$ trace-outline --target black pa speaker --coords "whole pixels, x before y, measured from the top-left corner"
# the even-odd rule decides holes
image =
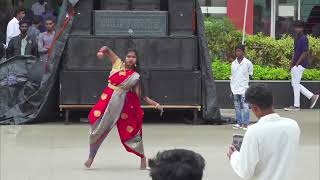
[[[71,34],[74,35],[90,35],[92,32],[92,12],[94,9],[93,1],[89,0],[82,0],[78,2],[75,8],[76,13],[74,19],[71,30]]]
[[[130,10],[131,8],[131,1],[133,0],[101,0],[100,3],[101,1],[100,9],[103,10]]]
[[[138,51],[139,53],[139,61],[142,69],[157,70],[174,70],[181,71],[179,70],[189,71],[193,71],[198,69],[197,54],[197,39],[194,37],[188,36],[190,37],[176,36],[166,36],[168,37],[142,38],[137,38],[133,39],[133,43]]]
[[[60,78],[59,82],[60,84],[60,104],[68,105],[69,104],[73,105],[78,104],[95,104],[106,86],[108,82],[109,71],[60,71]]]
[[[195,4],[194,0],[168,0],[169,20],[169,29],[170,35],[193,35],[195,30]]]
[[[111,70],[111,61],[107,58],[101,59],[101,60],[96,57],[97,51],[103,46],[108,46],[116,53],[122,58],[128,48],[128,39],[124,37],[123,38],[92,36],[69,36],[62,58],[63,58],[63,62],[62,66],[64,70],[88,71],[102,71]]]
[[[191,71],[149,71],[148,73],[144,72],[140,73],[143,86],[146,95],[165,105],[201,105],[201,72],[197,71],[189,72]],[[73,105],[78,104],[83,105],[96,103],[104,89],[107,86],[108,82],[109,71],[61,71],[60,76],[60,105]]]
[[[87,36],[70,36],[67,42],[63,55],[63,70],[89,71],[106,70],[111,70],[111,64],[109,59],[100,60],[96,58],[96,54],[100,47],[107,45],[112,49],[123,59],[125,55],[125,51],[130,47],[137,49],[139,56],[138,60],[142,69],[157,70],[176,70],[193,71],[198,69],[197,56],[197,41],[196,37],[170,36],[165,37],[143,38],[115,37]]]
[[[156,100],[161,104],[170,105],[201,105],[201,71],[150,71],[150,76],[149,74],[147,86],[143,88],[147,90],[147,95]],[[144,79],[143,75],[141,79]]]
[[[132,0],[132,10],[143,11],[160,11],[160,0]]]

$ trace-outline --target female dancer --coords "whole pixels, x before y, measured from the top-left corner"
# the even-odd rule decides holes
[[[127,50],[125,61],[123,63],[116,54],[112,50],[105,46],[104,46],[97,52],[97,57],[101,60],[104,56],[108,56],[112,63],[112,70],[109,77],[108,85],[104,90],[100,98],[90,112],[88,116],[91,127],[89,138],[90,144],[90,151],[88,160],[85,162],[85,166],[89,169],[99,148],[103,141],[114,126],[117,125],[118,130],[121,141],[127,151],[135,154],[141,158],[140,170],[146,169],[147,165],[146,158],[144,154],[144,150],[142,138],[142,123],[144,114],[140,103],[140,99],[142,90],[141,83],[139,83],[139,78],[140,76],[137,71],[137,52],[134,50]],[[163,112],[163,108],[156,102],[147,97],[141,97],[149,104],[155,106],[155,108]]]

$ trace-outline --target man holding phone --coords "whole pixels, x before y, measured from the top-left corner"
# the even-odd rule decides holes
[[[273,107],[273,96],[271,90],[263,84],[254,84],[246,91],[245,96],[247,103],[251,104],[251,108],[253,112],[259,119],[259,122],[249,127],[243,139],[240,151],[238,151],[234,145],[230,146],[227,156],[229,157],[231,166],[237,175],[244,179],[271,180],[290,180],[292,174],[296,157],[300,134],[300,129],[296,121],[288,118],[284,118],[275,113]]]

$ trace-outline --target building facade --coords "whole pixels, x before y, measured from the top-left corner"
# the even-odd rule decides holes
[[[318,37],[320,36],[320,0],[198,0],[202,8],[202,12],[208,16],[212,16],[220,18],[223,17],[229,17],[239,30],[242,30],[245,14],[245,8],[247,2],[246,25],[246,32],[249,34],[253,34],[262,33],[273,37],[278,38],[285,34],[291,34],[293,31],[292,25],[295,20],[303,20],[306,24],[307,33],[311,34]]]

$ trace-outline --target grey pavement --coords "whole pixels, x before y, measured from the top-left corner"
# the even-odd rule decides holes
[[[88,135],[89,129],[87,124],[82,124],[64,125],[61,123],[46,123],[37,125],[11,126],[0,126],[0,145],[0,164],[1,168],[0,175],[1,180],[103,180],[107,179],[120,180],[151,180],[147,171],[138,171],[139,159],[135,156],[126,152],[121,144],[116,130],[113,130],[100,149],[91,170],[84,168],[83,163],[87,157],[88,153]],[[144,138],[146,153],[148,157],[154,156],[158,151],[175,148],[183,148],[193,150],[203,155],[206,160],[206,167],[203,180],[213,180],[217,179],[230,180],[235,180],[239,179],[231,169],[226,155],[227,147],[231,142],[233,133],[245,133],[241,130],[233,130],[231,125],[208,126],[195,126],[180,124],[158,124],[148,123],[144,125]],[[305,110],[298,112],[288,112],[278,111],[280,115],[296,119],[301,128],[301,144],[298,151],[297,167],[295,171],[295,176],[294,180],[319,180],[320,160],[320,110]],[[234,116],[233,110],[222,110],[222,114]]]

